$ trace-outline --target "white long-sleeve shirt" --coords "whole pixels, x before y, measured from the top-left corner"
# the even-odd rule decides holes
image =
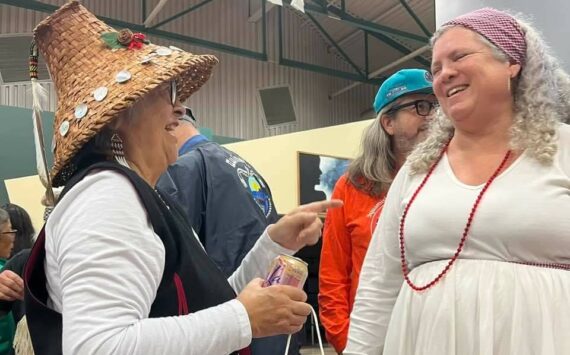
[[[248,346],[252,337],[251,328],[246,310],[238,300],[232,300],[223,304],[188,315],[159,318],[147,318],[163,274],[165,258],[164,246],[154,231],[135,189],[126,177],[116,172],[102,171],[87,176],[65,195],[51,215],[46,227],[46,258],[45,265],[50,307],[63,314],[63,354],[188,354],[205,355],[227,354]],[[244,260],[241,267],[227,280],[238,294],[251,279],[264,276],[270,263],[277,255],[294,253],[274,243],[265,232]]]

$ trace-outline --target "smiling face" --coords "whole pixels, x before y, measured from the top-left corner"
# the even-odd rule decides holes
[[[387,134],[392,137],[393,147],[397,155],[406,156],[413,148],[416,144],[425,138],[426,132],[430,117],[434,113],[434,109],[432,109],[429,116],[423,116],[418,113],[415,106],[411,105],[400,109],[391,115],[382,115],[381,119],[383,127]],[[424,100],[429,102],[433,105],[438,104],[435,96],[431,94],[412,94],[400,98],[391,106],[394,107],[405,105],[420,100]]]
[[[178,100],[172,105],[170,93],[170,85],[165,85],[146,96],[144,100],[136,104],[131,111],[131,117],[125,117],[121,122],[117,130],[123,141],[124,151],[128,161],[144,172],[146,176],[158,177],[165,171],[169,165],[175,162],[178,156],[177,145],[177,139],[174,132],[179,123],[179,118],[184,113],[184,108]]]
[[[459,26],[455,26],[444,32],[436,41],[433,48],[432,73],[434,78],[433,87],[443,112],[451,119],[456,128],[472,131],[486,126],[497,117],[511,117],[507,114],[513,112],[513,98],[510,89],[509,81],[519,73],[521,65],[511,64],[507,61],[498,59],[496,54],[475,32]]]

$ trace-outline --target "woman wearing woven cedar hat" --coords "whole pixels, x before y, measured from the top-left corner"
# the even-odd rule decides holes
[[[432,86],[431,74],[424,69],[403,69],[389,77],[379,89],[373,104],[377,117],[363,133],[361,152],[350,165],[347,173],[339,179],[331,196],[344,201],[343,207],[329,210],[325,222],[319,272],[319,309],[321,322],[326,332],[327,339],[339,354],[345,347],[348,333],[349,317],[357,287],[360,270],[372,233],[382,209],[387,191],[395,175],[416,143],[424,138],[428,124],[428,118],[434,113],[435,103]]]
[[[25,271],[27,319],[36,354],[228,354],[246,347],[253,337],[296,332],[302,325],[310,309],[301,290],[284,286],[261,287],[262,280],[254,277],[263,276],[273,258],[280,253],[292,254],[303,246],[317,242],[321,226],[316,213],[341,202],[323,202],[305,206],[287,215],[265,232],[236,272],[227,280],[207,256],[174,203],[153,189],[158,178],[177,157],[176,140],[172,132],[184,110],[181,104],[207,80],[217,60],[212,56],[193,55],[175,48],[160,47],[147,43],[143,35],[122,31],[118,34],[76,2],[70,2],[40,23],[33,33],[40,51],[46,61],[58,93],[58,107],[55,120],[55,160],[51,176],[52,186],[66,185],[32,252]]]
[[[508,354],[549,355],[570,353],[570,339],[567,335],[570,324],[570,245],[568,241],[570,225],[570,127],[564,123],[570,113],[569,105],[570,81],[535,30],[527,22],[500,11],[488,8],[475,11],[448,22],[434,34],[432,65],[435,92],[441,107],[435,117],[425,141],[419,144],[393,182],[364,262],[351,320],[346,354]]]

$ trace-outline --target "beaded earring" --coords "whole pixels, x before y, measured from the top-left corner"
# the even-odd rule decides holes
[[[119,163],[119,164],[128,168],[130,168],[126,159],[125,156],[123,148],[123,142],[121,138],[117,133],[113,133],[112,137],[111,138],[111,148],[115,161]]]

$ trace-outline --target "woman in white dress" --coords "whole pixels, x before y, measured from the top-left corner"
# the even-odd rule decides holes
[[[425,141],[418,146],[395,178],[366,256],[351,318],[348,344],[344,354],[455,354],[459,355],[482,354],[552,355],[570,353],[570,150],[570,127],[562,123],[568,119],[570,81],[535,30],[528,23],[503,12],[487,8],[467,14],[449,22],[436,32],[432,38],[434,90],[441,106]]]

